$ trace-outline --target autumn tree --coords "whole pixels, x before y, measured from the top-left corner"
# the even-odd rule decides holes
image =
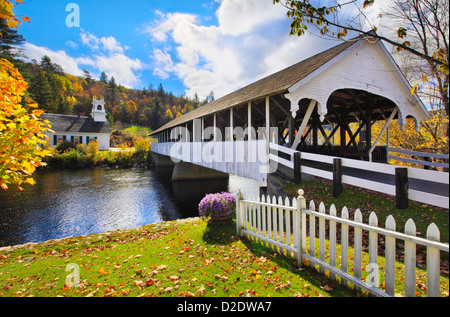
[[[6,190],[9,184],[16,184],[20,190],[23,190],[22,183],[34,184],[35,182],[31,176],[37,167],[44,165],[42,158],[49,155],[49,151],[45,149],[46,142],[44,132],[49,130],[48,126],[49,122],[41,119],[40,117],[43,111],[36,108],[36,104],[29,105],[30,109],[21,105],[22,97],[27,88],[27,85],[22,76],[13,66],[11,63],[4,59],[0,59],[0,187]]]
[[[171,110],[169,109],[167,109],[165,113],[166,118],[169,118],[167,119],[172,120],[173,118],[173,114]]]
[[[21,106],[22,98],[27,88],[27,84],[24,80],[23,77],[11,63],[5,59],[0,58],[0,187],[5,190],[7,189],[9,184],[16,184],[20,191],[24,189],[20,186],[24,183],[34,184],[35,180],[31,177],[36,168],[43,165],[42,158],[49,155],[49,151],[45,149],[46,142],[44,132],[49,130],[49,122],[41,119],[40,117],[43,111],[36,108],[36,104],[31,104],[27,107]],[[14,6],[12,2],[8,0],[0,0],[0,19],[4,19],[9,27],[15,28],[22,22],[15,17],[13,10]],[[22,17],[23,21],[29,22],[29,17]]]
[[[434,63],[439,67],[441,71],[448,73],[448,47],[437,47],[436,50],[428,51],[423,51],[419,48],[411,47],[411,43],[406,39],[409,30],[403,25],[398,26],[396,34],[396,38],[390,38],[376,33],[378,27],[370,23],[365,16],[365,11],[374,4],[375,0],[350,0],[343,3],[336,1],[329,1],[327,6],[322,6],[323,3],[317,1],[303,0],[273,0],[275,4],[279,3],[287,9],[287,16],[292,19],[290,34],[301,36],[305,34],[309,27],[316,26],[321,34],[331,36],[339,39],[347,37],[350,31],[369,36],[379,39],[396,47],[398,51],[402,50],[406,50],[417,56],[429,62]],[[448,0],[415,0],[409,2],[414,2],[418,8],[424,12],[418,14],[424,17],[429,5],[435,6],[437,10],[447,7],[448,13]],[[448,26],[448,15],[446,18],[441,12],[437,11],[431,14],[437,14],[436,18],[443,19],[441,27]],[[347,7],[355,8],[354,11],[359,12],[359,16],[345,16]],[[370,29],[365,28],[364,25],[369,25]],[[444,29],[444,34],[449,31]]]
[[[126,108],[128,116],[130,119],[133,124],[133,120],[137,111],[137,108],[135,102],[131,100],[129,100],[126,104]]]
[[[371,20],[367,18],[368,11],[378,0],[350,0],[345,2],[329,1],[325,7],[317,1],[301,0],[274,0],[274,4],[282,4],[287,10],[287,16],[292,19],[290,35],[303,36],[310,28],[317,29],[322,36],[340,39],[345,39],[351,34],[369,35],[386,43],[401,55],[397,55],[396,59],[401,61],[400,66],[413,86],[411,93],[417,93],[432,112],[433,123],[428,126],[425,121],[423,133],[427,130],[431,132],[436,131],[435,126],[447,126],[443,135],[439,136],[448,142],[449,132],[448,124],[449,106],[449,6],[448,0],[394,0],[390,3],[390,7],[383,12],[378,13],[378,26]],[[444,111],[444,116],[437,116],[444,120],[436,125],[435,111]],[[381,24],[388,35],[383,35],[378,31]]]

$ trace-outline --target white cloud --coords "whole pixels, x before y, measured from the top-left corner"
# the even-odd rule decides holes
[[[123,47],[113,36],[103,37],[100,38],[91,33],[82,30],[80,34],[80,40],[83,45],[88,47],[92,52],[88,56],[74,57],[68,56],[64,50],[55,51],[29,43],[24,44],[25,53],[31,59],[35,59],[39,62],[44,55],[48,55],[53,62],[60,65],[65,72],[77,76],[83,76],[82,65],[91,67],[99,74],[104,71],[110,77],[114,77],[117,82],[127,87],[136,87],[140,85],[139,72],[144,68],[144,64],[137,58],[133,59],[125,55],[127,47]],[[66,44],[73,48],[77,43],[71,41]]]
[[[153,42],[154,48],[152,56],[154,73],[163,79],[174,76],[181,80],[186,88],[186,94],[192,96],[196,93],[202,97],[206,97],[210,91],[214,91],[216,97],[220,97],[270,74],[302,60],[337,43],[306,37],[301,38],[289,36],[289,30],[290,20],[286,18],[286,10],[281,6],[272,4],[272,1],[250,0],[222,0],[216,14],[219,25],[205,26],[200,24],[199,18],[191,14],[157,12],[158,20],[146,29]]]
[[[286,13],[283,7],[279,5],[274,6],[272,1],[250,0],[243,1],[241,0],[226,0],[222,2],[217,14],[218,20],[223,32],[227,34],[236,35],[244,34],[263,24],[266,24],[281,17],[285,17]]]
[[[89,32],[82,30],[80,37],[82,44],[88,47],[94,51],[102,51],[113,54],[114,53],[123,53],[125,49],[121,45],[113,36],[103,37],[99,38],[93,34]]]
[[[153,57],[157,66],[153,69],[153,74],[163,79],[165,79],[169,78],[169,73],[173,72],[174,70],[174,65],[171,58],[169,54],[158,49],[155,49],[153,53]]]
[[[95,61],[95,66],[100,72],[104,72],[103,71],[111,77],[114,77],[117,82],[125,86],[130,87],[134,87],[139,84],[139,77],[135,72],[142,69],[143,65],[139,59],[131,59],[123,54],[117,53],[110,56],[104,56],[100,55],[96,56]]]
[[[102,37],[100,40],[105,50],[111,53],[123,53],[124,51],[124,49],[120,44],[114,37],[110,36],[108,37]]]
[[[70,41],[66,41],[66,45],[69,47],[74,48],[72,49],[76,49],[78,48],[78,44],[75,42],[68,40]]]
[[[100,47],[100,39],[94,35],[88,32],[86,32],[83,30],[80,34],[80,36],[82,44],[87,46],[94,50],[98,50]]]
[[[39,62],[43,56],[47,55],[53,62],[61,66],[65,72],[77,76],[81,76],[83,73],[81,69],[80,70],[80,65],[84,64],[86,65],[92,63],[92,60],[86,58],[80,59],[69,56],[62,50],[58,51],[54,51],[44,47],[37,46],[33,44],[29,43],[24,44],[25,55],[29,57],[30,60],[34,59]]]

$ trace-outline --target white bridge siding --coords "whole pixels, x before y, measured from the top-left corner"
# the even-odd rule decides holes
[[[267,140],[256,140],[254,141],[236,141],[214,142],[178,142],[156,143],[152,144],[152,152],[170,157],[176,163],[181,161],[194,164],[226,173],[235,175],[264,182],[267,181],[268,162],[267,147]]]

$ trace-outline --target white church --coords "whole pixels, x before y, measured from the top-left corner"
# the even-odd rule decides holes
[[[93,99],[93,105],[90,117],[84,116],[65,115],[59,114],[44,114],[42,118],[50,121],[52,130],[55,133],[49,132],[44,133],[49,137],[49,144],[54,147],[60,143],[66,141],[70,141],[76,144],[87,144],[93,140],[97,140],[99,150],[109,150],[110,146],[110,141],[111,129],[106,118],[105,103],[104,98],[98,98],[94,96]]]

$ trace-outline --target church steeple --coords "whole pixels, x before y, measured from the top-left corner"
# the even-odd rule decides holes
[[[93,118],[94,122],[105,122],[106,120],[105,104],[104,99],[103,97],[97,99],[96,95],[93,98],[93,106],[91,114],[92,118]]]

